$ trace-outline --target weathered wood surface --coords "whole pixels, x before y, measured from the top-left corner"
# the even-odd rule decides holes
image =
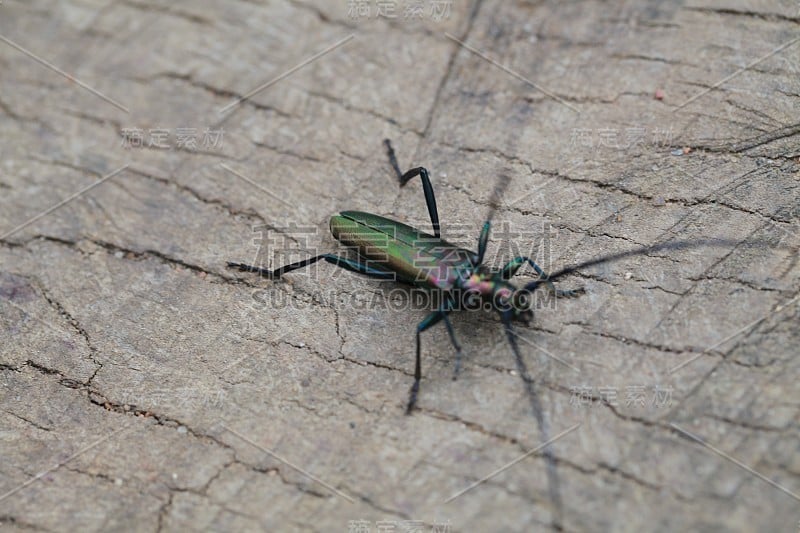
[[[128,163],[128,169],[0,241],[0,377],[0,519],[4,530],[347,530],[357,526],[409,528],[411,519],[460,531],[548,529],[553,519],[543,460],[536,453],[447,504],[444,500],[542,443],[498,320],[480,313],[453,317],[467,359],[460,380],[451,381],[453,352],[443,327],[424,335],[424,381],[417,413],[403,415],[413,367],[414,329],[424,310],[357,309],[354,303],[393,287],[322,266],[275,284],[224,269],[226,260],[251,260],[256,228],[309,224],[319,233],[289,246],[334,250],[327,217],[345,208],[368,210],[423,224],[426,218],[419,183],[397,188],[381,146],[382,138],[393,138],[402,167],[425,164],[433,173],[445,235],[472,247],[499,174],[512,178],[494,221],[519,232],[514,243],[535,242],[549,226],[550,268],[637,245],[692,238],[728,238],[742,246],[662,252],[588,270],[561,283],[586,286],[587,295],[540,311],[522,343],[553,434],[581,425],[554,443],[567,531],[620,530],[795,531],[800,517],[800,360],[798,356],[799,210],[800,8],[796,2],[457,2],[437,21],[427,0],[421,18],[406,17],[405,2],[396,2],[395,19],[356,15],[348,2],[91,0],[57,2],[4,0],[0,6],[0,232],[6,233]],[[220,115],[219,109],[351,34],[356,37]],[[129,110],[123,111],[11,45],[23,47]],[[526,83],[460,46],[446,32],[532,82]],[[346,495],[337,494],[264,451],[268,450]],[[683,429],[749,468],[750,472],[686,436]],[[287,309],[261,303],[274,294],[290,295]],[[202,138],[206,129],[225,131],[221,139]],[[177,139],[197,134],[194,149]],[[137,130],[153,136],[138,147]],[[332,298],[309,302],[320,290]]]

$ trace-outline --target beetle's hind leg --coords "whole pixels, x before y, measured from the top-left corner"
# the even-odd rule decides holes
[[[384,139],[384,144],[386,147],[389,160],[398,180],[402,183],[403,179],[403,174],[399,167],[394,150],[391,143],[390,139]]]
[[[232,262],[227,262],[227,267],[230,268],[237,269],[243,272],[247,272],[258,273],[260,276],[271,277],[271,271],[267,269],[260,267],[253,266],[242,263]]]
[[[394,272],[379,269],[363,263],[332,254],[322,254],[307,259],[286,265],[274,270],[270,270],[240,263],[230,262],[226,265],[230,268],[235,268],[247,272],[253,272],[271,279],[278,279],[284,274],[310,265],[320,260],[324,260],[330,263],[350,271],[378,279],[389,280],[395,280],[396,276]]]
[[[389,139],[385,139],[384,143],[387,149],[387,154],[391,165],[400,183],[401,187],[414,177],[419,176],[422,182],[425,199],[435,236],[440,238],[440,225],[435,196],[428,172],[424,167],[417,167],[410,170],[405,173],[402,173],[398,164],[393,148]]]
[[[555,293],[557,297],[562,297],[573,298],[577,297],[586,292],[585,287],[579,287],[575,289],[555,289]]]

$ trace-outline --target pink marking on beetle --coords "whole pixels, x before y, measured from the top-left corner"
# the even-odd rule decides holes
[[[491,294],[493,286],[493,281],[482,278],[479,274],[474,274],[464,283],[464,287],[468,290],[474,291],[482,295],[486,295]]]
[[[464,287],[469,290],[477,290],[480,283],[480,277],[477,275],[473,275],[464,282]]]
[[[505,287],[501,287],[503,288],[498,289],[497,293],[501,298],[506,299],[507,299],[511,297],[512,291]]]

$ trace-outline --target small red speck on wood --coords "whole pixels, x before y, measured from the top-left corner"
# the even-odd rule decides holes
[[[663,100],[665,96],[665,94],[663,90],[662,89],[658,89],[655,91],[654,98],[657,100]]]

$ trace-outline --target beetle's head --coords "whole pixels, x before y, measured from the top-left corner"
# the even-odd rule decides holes
[[[491,307],[496,311],[502,315],[508,316],[513,320],[529,325],[533,318],[533,298],[531,292],[523,288],[518,288],[500,277],[499,272],[493,277],[492,284],[492,288]]]
[[[510,313],[513,319],[528,324],[533,318],[532,306],[533,300],[530,290],[519,289],[506,280],[502,279],[500,273],[492,271],[484,267],[478,267],[463,283],[464,294],[463,303],[467,309],[475,309],[482,307],[487,310],[494,310],[502,314]]]
[[[510,312],[513,319],[523,323],[528,326],[533,318],[533,311],[534,301],[532,293],[528,289],[524,288],[515,288],[510,298],[510,311],[508,306],[502,311]]]

